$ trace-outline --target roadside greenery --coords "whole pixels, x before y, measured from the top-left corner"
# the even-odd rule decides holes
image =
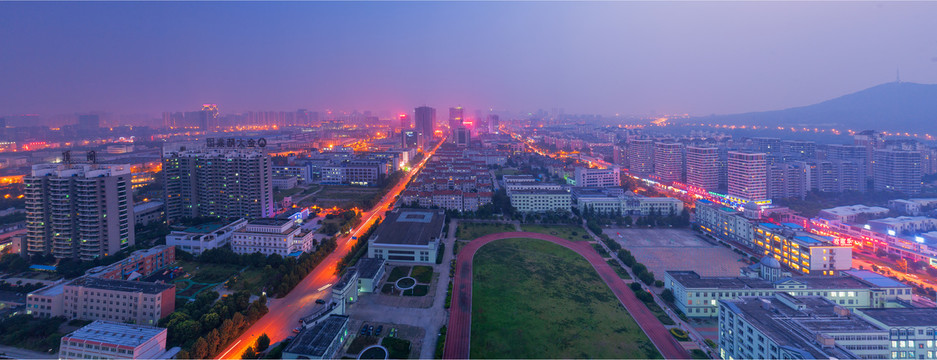
[[[266,297],[262,296],[251,304],[250,300],[250,294],[246,292],[238,292],[216,301],[220,295],[216,292],[211,291],[198,294],[195,300],[186,304],[159,321],[159,326],[168,328],[167,347],[178,346],[183,348],[178,357],[183,359],[192,358],[206,358],[215,355],[267,312]]]

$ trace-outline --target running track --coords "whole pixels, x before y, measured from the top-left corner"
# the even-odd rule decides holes
[[[471,320],[472,274],[473,257],[479,248],[492,241],[513,238],[530,238],[548,241],[565,247],[581,255],[590,263],[661,353],[667,359],[689,359],[690,355],[676,341],[660,322],[634,294],[609,265],[595,251],[589,242],[574,242],[546,234],[527,232],[508,232],[488,235],[475,239],[462,248],[457,257],[450,311],[450,316],[443,359],[469,359]]]

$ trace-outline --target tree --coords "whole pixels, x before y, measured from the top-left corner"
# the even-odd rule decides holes
[[[191,353],[194,358],[198,359],[202,359],[206,358],[211,355],[209,352],[209,346],[207,342],[203,337],[199,337],[195,342],[192,348],[192,352]]]
[[[664,289],[662,293],[661,294],[661,298],[665,301],[671,303],[675,302],[675,298],[674,294],[671,289]]]
[[[270,342],[270,339],[266,333],[263,333],[256,341],[256,346],[257,351],[261,352],[266,350],[269,346]]]
[[[244,352],[241,357],[243,359],[254,359],[258,358],[258,355],[254,349],[253,346],[249,346]]]
[[[897,270],[901,272],[905,273],[909,272],[909,267],[907,259],[903,258],[901,258],[901,259],[897,261],[896,266]]]

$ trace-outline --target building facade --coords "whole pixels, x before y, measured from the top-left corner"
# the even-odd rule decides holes
[[[157,359],[172,358],[166,353],[167,329],[151,326],[127,324],[114,321],[104,321],[98,320],[62,337],[60,341],[59,359]]]
[[[135,220],[131,186],[130,166],[89,164],[44,164],[33,166],[31,176],[24,177],[27,218],[27,250],[30,255],[50,254],[60,259],[92,260],[107,256],[134,245]]]
[[[736,198],[739,202],[756,201],[767,199],[767,166],[765,153],[753,153],[737,151],[728,151],[728,194],[730,198]]]
[[[313,231],[303,229],[292,219],[274,219],[267,218],[250,220],[243,228],[234,231],[231,237],[231,247],[234,252],[240,254],[250,254],[258,252],[266,255],[277,254],[284,256],[299,252],[309,252],[314,250],[315,244]]]
[[[687,185],[699,188],[708,191],[716,191],[719,185],[718,154],[718,149],[714,147],[704,147],[688,146],[686,149],[686,181]]]
[[[571,195],[568,191],[562,190],[513,190],[510,195],[511,204],[517,211],[526,213],[531,212],[564,211],[571,211]]]
[[[260,150],[245,148],[204,148],[188,149],[184,146],[172,146],[166,145],[163,149],[163,170],[165,178],[165,199],[167,220],[171,222],[184,218],[207,216],[226,218],[256,218],[273,216],[274,211],[271,157]]]

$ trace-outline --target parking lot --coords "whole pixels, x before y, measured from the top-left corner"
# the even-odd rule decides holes
[[[644,263],[657,279],[663,279],[665,272],[671,270],[694,270],[702,276],[738,276],[740,268],[746,266],[746,258],[725,247],[709,243],[690,230],[686,229],[652,229],[610,228],[603,231],[631,252],[639,262]]]

